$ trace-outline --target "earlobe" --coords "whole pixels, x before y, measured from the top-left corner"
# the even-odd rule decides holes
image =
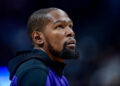
[[[43,34],[41,32],[35,31],[32,33],[32,38],[34,43],[39,45],[43,45],[44,41],[43,38]]]

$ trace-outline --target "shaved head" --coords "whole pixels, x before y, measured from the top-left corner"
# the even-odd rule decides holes
[[[28,21],[28,34],[31,41],[32,41],[32,35],[33,31],[38,31],[42,32],[44,27],[50,22],[50,17],[49,19],[48,13],[52,12],[50,11],[58,10],[62,10],[58,8],[45,8],[43,9],[38,10],[33,13],[32,14],[30,17]]]

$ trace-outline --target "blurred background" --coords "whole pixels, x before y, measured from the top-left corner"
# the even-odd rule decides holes
[[[80,58],[77,60],[73,60],[67,61],[68,64],[65,69],[65,74],[67,77],[70,84],[70,86],[120,86],[120,33],[120,0],[1,0],[0,3],[0,86],[9,86],[10,83],[9,78],[9,73],[7,68],[7,64],[9,60],[13,58],[18,51],[27,50],[32,49],[31,44],[28,38],[27,31],[27,21],[29,16],[35,11],[41,8],[56,7],[60,8],[66,11],[70,17],[73,21],[74,25],[74,30],[76,34],[77,44],[77,48],[80,52]]]

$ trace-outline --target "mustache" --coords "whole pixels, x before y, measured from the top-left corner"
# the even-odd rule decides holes
[[[76,39],[73,37],[71,37],[67,40],[66,40],[64,44],[66,45],[72,43],[72,44],[76,44]]]
[[[76,40],[75,37],[69,37],[68,40],[74,40],[72,39]]]

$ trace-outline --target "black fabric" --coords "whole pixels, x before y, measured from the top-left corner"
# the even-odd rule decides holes
[[[42,71],[40,70],[42,69],[31,69],[31,70],[25,73],[24,74],[24,78],[19,78],[22,80],[17,80],[21,82],[18,82],[18,86],[45,86],[46,82],[47,76],[46,72]]]
[[[17,86],[45,86],[48,74],[49,74],[49,70],[48,67],[47,67],[41,62],[35,59],[31,59],[33,60],[30,60],[21,65],[18,69],[15,75],[16,75],[18,79],[17,82]]]
[[[10,79],[12,79],[14,75],[20,66],[25,63],[31,60],[35,59],[39,61],[40,62],[44,62],[39,64],[39,65],[43,64],[42,65],[44,64],[46,66],[44,66],[47,71],[47,68],[48,66],[52,68],[52,69],[56,71],[57,74],[61,76],[62,75],[65,64],[63,63],[55,62],[51,61],[47,54],[44,52],[40,50],[33,50],[31,51],[27,51],[17,54],[17,56],[11,60],[8,64],[8,69],[10,72]],[[25,67],[19,71],[24,71],[22,70],[28,67]],[[31,65],[33,65],[32,63]]]

